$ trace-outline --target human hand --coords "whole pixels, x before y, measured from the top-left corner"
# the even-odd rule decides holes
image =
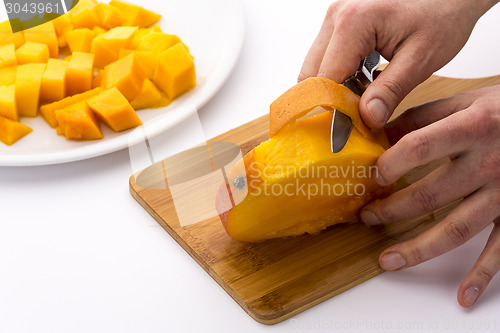
[[[470,307],[485,290],[491,279],[500,270],[500,85],[457,95],[410,109],[386,126],[386,132],[392,145],[377,161],[379,176],[376,181],[383,185],[393,183],[413,168],[443,157],[450,157],[451,161],[435,170],[419,181],[381,200],[373,202],[364,207],[361,213],[362,220],[370,225],[391,223],[425,214],[445,206],[461,198],[466,197],[441,222],[413,239],[399,243],[384,250],[379,257],[380,266],[387,270],[396,270],[411,267],[442,254],[466,242],[494,221],[494,226],[486,246],[482,253],[459,287],[457,298],[462,307]]]
[[[365,91],[360,101],[360,112],[363,120],[371,128],[382,128],[396,107],[411,90],[452,59],[465,44],[477,20],[499,0],[424,0],[418,1],[396,0],[365,0],[361,1],[339,0],[330,6],[320,31],[304,61],[298,81],[314,76],[326,77],[340,83],[355,72],[361,60],[374,50],[379,51],[383,57],[390,61],[389,65]]]

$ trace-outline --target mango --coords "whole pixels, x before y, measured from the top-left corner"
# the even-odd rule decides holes
[[[39,110],[41,115],[48,124],[53,128],[58,128],[58,123],[56,117],[56,111],[62,109],[66,108],[81,101],[84,101],[102,92],[102,88],[98,88],[94,89],[78,94],[72,96],[68,96],[61,100],[48,104],[42,105]]]
[[[39,25],[28,29],[24,31],[24,37],[26,42],[33,42],[37,43],[46,44],[49,49],[50,57],[54,58],[58,58],[59,50],[59,42],[55,30],[53,23],[51,21],[44,24]]]
[[[141,51],[146,51],[160,53],[179,43],[182,43],[181,39],[176,35],[168,34],[152,31],[143,36],[136,46],[136,50]]]
[[[120,50],[128,47],[133,38],[136,31],[137,31],[137,27],[116,27],[103,34],[96,37],[92,42],[91,51],[95,56],[96,66],[102,68],[118,59]]]
[[[120,59],[132,53],[133,53],[142,67],[147,78],[152,79],[154,74],[154,71],[156,67],[157,57],[158,59],[158,54],[154,52],[141,51],[126,49],[121,49],[119,55]]]
[[[0,141],[7,145],[12,145],[23,137],[32,132],[31,128],[19,122],[0,116]]]
[[[128,101],[117,88],[111,88],[111,89],[104,91],[98,95],[87,100],[87,103],[92,111],[109,127],[114,131],[118,132],[139,126],[142,123],[137,114]]]
[[[74,52],[69,62],[66,74],[66,90],[68,95],[72,95],[86,91],[92,89],[92,81],[94,66],[94,55],[90,53]]]
[[[122,24],[125,26],[137,26],[143,28],[148,27],[153,24],[157,22],[161,17],[161,15],[145,9],[139,6],[120,1],[115,0],[111,0],[109,4],[121,10],[124,19]]]
[[[15,85],[11,85],[9,86],[0,86],[0,116],[16,121],[18,121],[18,117],[17,106],[15,96]]]
[[[71,20],[70,15],[66,14],[59,16],[53,20],[52,21],[58,40],[58,44],[59,48],[63,48],[67,46],[67,42],[64,35],[67,32],[73,30],[73,24]]]
[[[169,103],[162,103],[163,99],[162,93],[161,93],[152,81],[148,79],[144,79],[141,90],[136,98],[131,101],[130,103],[135,110],[164,106]]]
[[[25,40],[24,36],[24,32],[22,31],[14,33],[13,34],[12,29],[9,21],[5,21],[0,23],[0,45],[5,45],[13,43],[14,44],[16,49],[22,45],[24,44]]]
[[[46,63],[50,56],[48,46],[44,44],[32,42],[26,42],[24,45],[17,49],[15,53],[17,60],[18,64],[41,63]]]
[[[51,102],[63,99],[66,94],[66,72],[69,64],[67,61],[56,59],[51,58],[48,62],[44,73],[42,77],[41,84],[40,99],[44,102]]]
[[[192,88],[196,85],[196,76],[194,63],[192,58],[182,44],[179,43],[158,55],[153,81],[167,96],[169,99],[173,99]]]
[[[91,47],[92,42],[96,35],[95,31],[87,28],[81,28],[83,29],[78,29],[67,31],[64,35],[66,41],[69,48],[72,53],[77,52],[81,52],[90,53]]]
[[[74,28],[86,28],[91,29],[95,26],[99,26],[100,22],[96,14],[93,9],[97,4],[97,0],[79,0],[78,4],[69,11],[70,17]]]
[[[359,97],[346,88],[327,79],[311,78],[300,83],[278,98],[271,106],[270,120],[272,131],[271,137],[252,150],[227,173],[228,182],[221,185],[217,194],[216,208],[227,233],[236,240],[247,242],[256,242],[267,239],[300,235],[305,233],[315,234],[334,224],[359,221],[359,210],[368,202],[389,195],[394,186],[379,186],[375,180],[377,174],[376,161],[389,145],[384,132],[374,134],[355,121],[359,118]],[[295,120],[301,115],[319,106],[330,106],[351,117],[355,126],[344,149],[338,153],[331,153],[330,140],[332,112],[327,111],[308,118]],[[286,119],[280,124],[279,117]]]
[[[1,45],[0,48],[0,68],[9,66],[18,64],[17,63],[17,62],[15,50],[15,45],[16,44],[12,43],[11,44]]]
[[[64,135],[67,140],[89,140],[102,139],[102,134],[98,120],[85,101],[81,101],[64,108],[56,111],[56,119],[58,123],[57,132],[60,135]]]
[[[35,117],[37,114],[40,92],[40,87],[43,74],[45,70],[46,64],[32,63],[34,64],[29,64],[19,65],[17,69],[15,88],[15,92],[18,112],[19,116],[24,116]]]
[[[142,87],[142,83],[146,76],[142,67],[139,63],[135,54],[131,54],[110,64],[105,67],[101,85],[105,89],[115,87],[130,101],[137,97]]]
[[[111,29],[120,26],[123,22],[124,18],[121,10],[108,4],[102,3],[98,3],[92,10],[98,18],[101,26],[107,29]]]
[[[13,65],[15,66],[1,67],[0,68],[0,86],[6,85],[6,86],[15,84],[16,80],[17,70],[17,65]]]

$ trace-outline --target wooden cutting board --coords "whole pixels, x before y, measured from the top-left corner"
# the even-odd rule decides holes
[[[218,283],[253,319],[265,324],[273,324],[284,320],[383,272],[378,263],[379,254],[387,247],[415,236],[440,221],[456,204],[452,204],[428,215],[404,221],[388,226],[368,227],[361,223],[335,225],[317,235],[307,235],[291,238],[271,240],[255,244],[242,243],[231,239],[224,230],[217,215],[195,224],[181,226],[169,190],[164,160],[130,177],[130,190],[132,195],[153,217]],[[418,87],[407,97],[396,111],[396,115],[409,107],[462,92],[500,83],[500,76],[479,79],[452,79],[433,76]],[[243,155],[269,137],[269,116],[264,116],[210,140],[208,146],[214,142],[231,142],[240,146]],[[401,188],[420,179],[439,165],[448,162],[444,159],[414,170],[400,180],[397,185]]]

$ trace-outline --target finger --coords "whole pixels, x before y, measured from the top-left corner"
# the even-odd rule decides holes
[[[432,227],[413,239],[397,244],[383,251],[379,258],[379,262],[382,268],[386,270],[394,270],[411,267],[438,256],[447,252],[461,245],[485,228],[490,223],[500,214],[500,195],[492,190],[486,189],[481,189],[465,199],[462,203],[452,210],[444,220]]]
[[[493,277],[500,269],[500,218],[497,218],[485,247],[472,269],[467,274],[459,288],[457,298],[459,304],[465,307],[471,307],[477,300],[485,290]]]
[[[344,82],[347,78],[355,73],[359,66],[361,60],[376,48],[376,41],[374,32],[368,29],[365,18],[364,13],[354,11],[347,14],[345,13],[336,21],[334,30],[318,71],[318,76],[329,78],[340,84]]]
[[[302,66],[300,73],[298,77],[298,83],[305,79],[309,77],[314,77],[318,75],[318,70],[320,66],[331,38],[334,28],[334,16],[335,6],[331,5],[328,10],[320,31],[317,36],[307,54]]]
[[[465,109],[469,107],[473,100],[468,92],[461,94],[438,100],[431,102],[409,109],[385,126],[385,131],[392,146],[405,135],[413,131],[429,125],[451,115],[452,114]]]
[[[419,84],[429,77],[432,73],[427,59],[426,48],[415,42],[409,41],[394,56],[388,65],[377,78],[367,89],[364,93],[360,101],[360,113],[364,122],[371,128],[382,128],[390,117],[399,103],[403,100],[405,96]]]
[[[439,121],[433,123],[420,129],[407,134],[379,157],[376,164],[378,169],[377,177],[376,179],[379,184],[386,185],[393,183],[412,169],[443,157],[450,156],[468,150],[474,143],[474,131],[477,126],[471,126],[470,112],[464,110]]]
[[[401,190],[394,193],[388,197],[371,203],[365,206],[361,212],[361,219],[367,224],[372,225],[393,223],[404,219],[416,217],[433,211],[449,204],[474,192],[490,181],[489,177],[485,174],[478,175],[474,167],[476,163],[476,157],[472,154],[468,154],[442,166],[417,182]]]

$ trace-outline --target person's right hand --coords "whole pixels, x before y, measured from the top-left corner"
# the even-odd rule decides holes
[[[306,57],[298,79],[299,82],[309,77],[320,76],[329,78],[340,83],[355,72],[361,60],[374,50],[379,51],[383,57],[390,61],[389,65],[368,88],[363,95],[360,102],[360,113],[365,123],[372,128],[382,128],[399,103],[410,91],[451,60],[465,44],[477,20],[499,0],[421,0],[417,1],[399,0],[339,0],[330,6],[320,31]]]

